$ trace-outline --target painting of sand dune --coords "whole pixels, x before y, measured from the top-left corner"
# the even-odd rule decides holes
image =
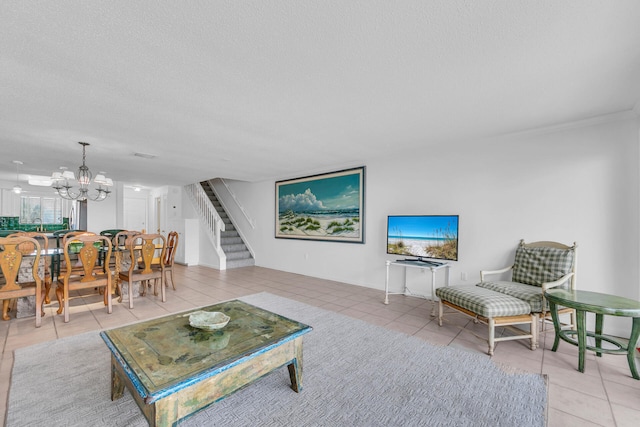
[[[341,242],[364,243],[364,167],[352,169],[290,180],[276,182],[276,213],[275,238],[282,238],[333,241]]]

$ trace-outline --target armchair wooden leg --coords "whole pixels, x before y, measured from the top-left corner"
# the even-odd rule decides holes
[[[489,334],[488,343],[488,352],[489,356],[493,356],[494,352],[495,344],[495,322],[493,318],[489,318],[488,321],[488,330]]]

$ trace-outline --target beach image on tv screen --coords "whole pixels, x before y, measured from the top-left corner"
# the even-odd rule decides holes
[[[451,260],[458,260],[458,216],[388,216],[387,253],[401,255],[428,258]]]

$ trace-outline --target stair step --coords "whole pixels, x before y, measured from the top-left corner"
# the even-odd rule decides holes
[[[251,258],[251,254],[248,250],[244,250],[244,251],[231,252],[225,253],[227,258],[227,260],[231,260],[244,259]]]
[[[255,261],[252,257],[251,259],[231,260],[227,260],[227,269],[239,268],[253,266],[255,265]]]
[[[236,237],[221,237],[220,242],[221,240],[221,246],[243,243],[242,239],[238,236]]]
[[[240,242],[239,243],[229,244],[221,244],[221,246],[224,252],[227,253],[243,251],[247,251],[247,249],[244,243]]]

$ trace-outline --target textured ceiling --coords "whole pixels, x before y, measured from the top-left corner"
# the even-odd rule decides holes
[[[3,0],[0,4],[0,179],[15,180],[14,158],[24,162],[20,173],[48,175],[60,166],[76,169],[82,157],[78,141],[89,141],[87,163],[94,172],[101,170],[118,182],[147,185],[180,185],[214,177],[250,180],[277,179],[353,165],[403,149],[474,142],[483,137],[538,128],[630,110],[640,101],[640,1],[625,1],[459,1],[328,0],[324,1],[110,1],[106,2]],[[133,156],[135,152],[157,155],[153,160]]]

